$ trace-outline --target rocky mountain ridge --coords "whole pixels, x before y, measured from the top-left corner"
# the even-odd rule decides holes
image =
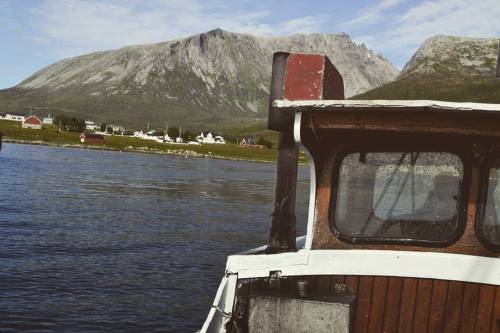
[[[425,40],[408,63],[404,67],[399,77],[403,77],[411,75],[445,74],[450,73],[454,74],[473,75],[494,75],[495,71],[499,44],[499,40],[494,38],[474,38],[454,36],[446,36],[438,35]]]
[[[393,81],[360,95],[353,97],[363,99],[424,99],[463,102],[500,103],[500,80],[496,78],[497,63],[499,48],[499,40],[495,38],[474,38],[451,36],[435,36],[426,40],[404,67],[399,76]]]
[[[147,122],[190,121],[202,122],[234,118],[263,118],[267,111],[267,98],[269,90],[272,56],[275,51],[282,51],[327,54],[344,78],[347,97],[375,88],[394,79],[398,74],[398,70],[382,57],[369,50],[363,45],[357,45],[345,34],[314,34],[267,38],[216,30],[182,39],[155,44],[128,46],[117,50],[98,52],[62,60],[39,71],[12,88],[0,92],[0,111],[27,108],[60,110],[101,121],[112,120],[137,125]]]

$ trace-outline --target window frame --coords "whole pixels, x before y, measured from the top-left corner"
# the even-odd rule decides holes
[[[483,232],[484,219],[486,210],[488,196],[489,184],[489,172],[495,162],[496,161],[500,160],[500,150],[498,147],[487,155],[480,165],[479,172],[479,180],[478,203],[476,211],[475,222],[474,228],[476,236],[482,245],[493,252],[500,252],[500,244],[497,245],[490,242]]]
[[[348,244],[376,244],[399,245],[412,245],[428,247],[447,247],[457,242],[463,235],[466,228],[468,200],[470,189],[470,182],[472,163],[471,148],[463,142],[450,143],[432,143],[432,140],[422,140],[427,142],[420,144],[414,141],[408,143],[402,138],[402,143],[398,143],[397,136],[392,136],[381,142],[374,137],[374,142],[367,144],[368,142],[347,144],[336,155],[333,163],[331,189],[332,189],[329,206],[328,221],[329,227],[337,239]],[[461,161],[463,166],[462,185],[457,213],[457,227],[454,233],[448,239],[439,241],[416,239],[399,239],[384,237],[367,237],[363,238],[350,236],[342,234],[336,227],[336,216],[341,164],[346,156],[353,153],[362,153],[360,152],[374,153],[414,152],[429,153],[447,153],[456,155]]]

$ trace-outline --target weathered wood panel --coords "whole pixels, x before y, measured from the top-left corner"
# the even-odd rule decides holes
[[[340,286],[344,283],[348,292],[356,296],[354,307],[352,328],[352,332],[415,332],[493,332],[500,333],[500,287],[481,284],[439,280],[410,278],[367,276],[321,276],[303,277],[287,280],[281,285],[292,293],[296,292],[295,284],[297,279],[306,279],[309,283],[308,291],[324,295],[335,293],[335,285]],[[270,284],[265,281],[250,282],[250,287],[241,288],[241,292],[246,294],[238,298],[239,302],[248,300],[248,292],[270,288]],[[240,314],[247,307],[236,304]]]
[[[415,308],[416,295],[417,289],[417,279],[404,279],[403,284],[403,288],[401,292],[402,296],[401,295],[402,301],[401,305],[400,314],[398,332],[410,332],[412,331]]]
[[[428,332],[433,332],[438,333],[443,331],[444,316],[444,312],[443,310],[446,306],[447,289],[448,285],[447,281],[438,280],[434,280],[433,285],[430,310],[429,327]]]
[[[494,304],[493,315],[491,320],[491,324],[490,328],[492,332],[496,333],[500,333],[500,287],[498,286],[497,285],[495,292],[495,300]]]
[[[479,299],[477,313],[475,328],[475,332],[490,332],[490,328],[493,314],[493,310],[495,299],[495,286],[487,285],[481,285],[479,292]]]
[[[387,291],[385,309],[384,325],[383,332],[397,332],[399,323],[401,303],[402,299],[403,278],[391,277],[389,279]]]
[[[361,277],[360,279],[357,296],[356,312],[355,316],[354,331],[357,332],[366,332],[368,329],[369,317],[370,313],[371,299],[373,287],[373,277]]]
[[[387,277],[375,277],[374,279],[372,295],[372,299],[371,301],[373,305],[370,310],[368,330],[372,332],[376,332],[384,330],[383,329],[385,308],[387,291],[388,279]]]

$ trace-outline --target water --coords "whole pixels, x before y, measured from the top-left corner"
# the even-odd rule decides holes
[[[273,196],[275,165],[217,160],[23,145],[5,144],[0,154],[0,332],[104,332],[109,331],[132,332],[193,332],[200,328],[207,314],[223,272],[227,255],[262,245],[266,242]],[[308,195],[308,169],[300,167],[297,212],[300,231],[304,232]]]

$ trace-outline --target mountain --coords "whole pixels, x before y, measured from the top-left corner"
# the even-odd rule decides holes
[[[499,40],[491,38],[470,38],[451,36],[436,36],[426,40],[404,67],[400,74],[394,81],[355,97],[362,99],[428,99],[450,101],[462,101],[500,103],[500,81],[495,78],[499,45]]]
[[[18,111],[30,109],[42,114],[62,112],[105,122],[117,122],[131,126],[143,126],[148,121],[162,126],[166,122],[174,123],[179,122],[204,125],[218,122],[241,123],[242,119],[260,119],[266,117],[272,58],[274,51],[283,51],[327,54],[342,74],[346,85],[346,95],[351,96],[372,89],[394,79],[399,73],[388,61],[361,45],[357,45],[345,34],[316,34],[266,38],[217,29],[187,38],[155,44],[130,46],[116,50],[99,52],[62,60],[39,71],[12,88],[0,91],[0,111]]]

